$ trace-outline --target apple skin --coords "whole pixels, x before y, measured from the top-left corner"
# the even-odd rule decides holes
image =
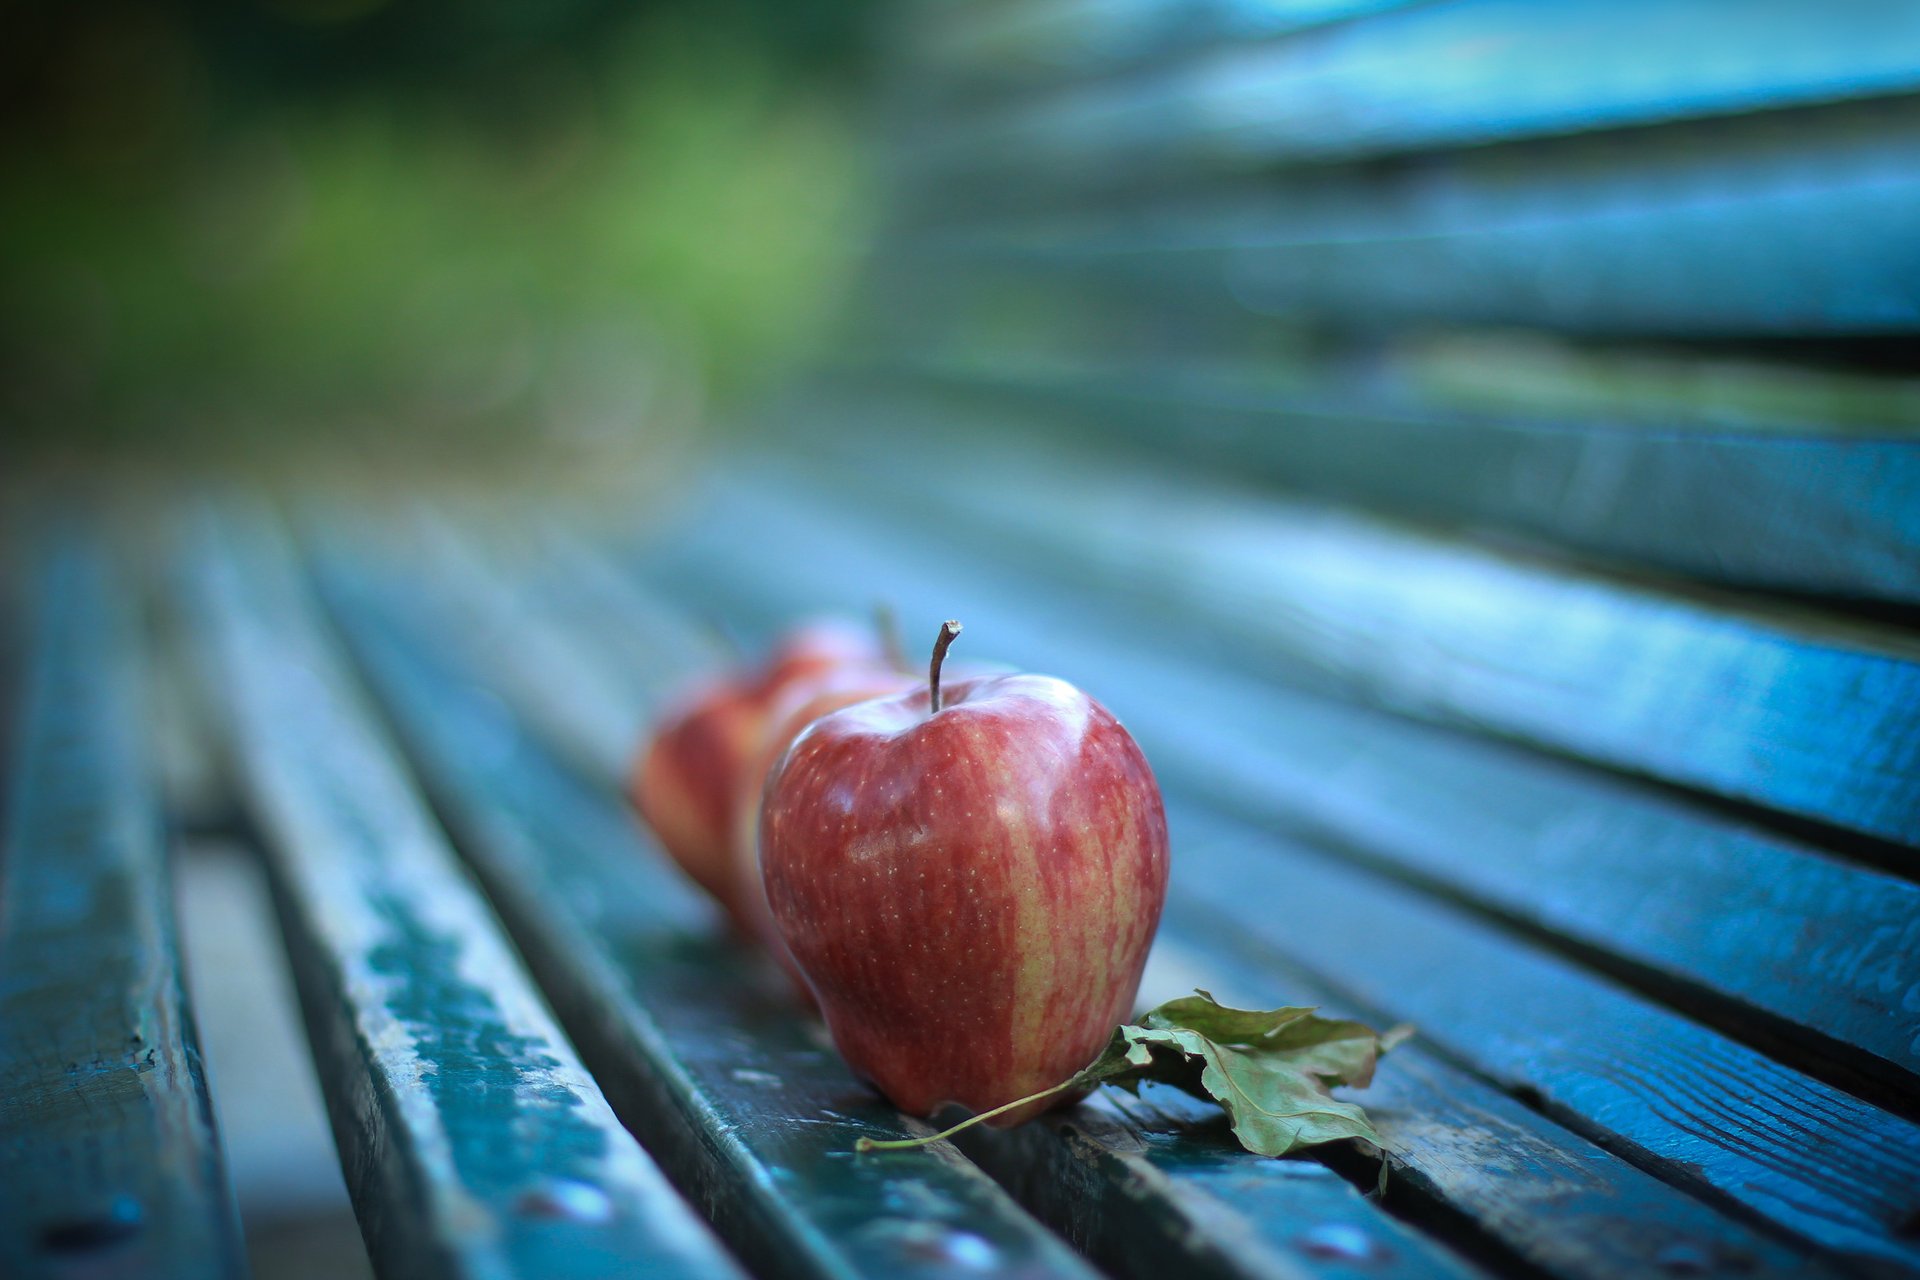
[[[773,769],[798,735],[820,717],[858,703],[909,691],[921,684],[920,678],[883,664],[845,663],[807,679],[790,682],[768,719],[769,728],[758,745],[753,763],[741,773],[736,797],[732,839],[732,897],[748,936],[760,942],[788,975],[801,999],[810,1005],[813,999],[802,974],[793,962],[768,908],[758,849],[759,820],[766,783]]]
[[[842,667],[875,667],[886,661],[881,639],[870,630],[836,619],[817,619],[788,632],[759,667],[735,671],[697,686],[672,705],[644,746],[629,777],[629,798],[670,856],[700,886],[718,900],[739,927],[750,932],[752,917],[740,904],[734,862],[739,792],[750,769],[757,789],[768,725],[790,690]]]
[[[927,689],[858,704],[820,718],[799,735],[768,779],[761,818],[760,853],[768,905],[789,953],[808,981],[837,1047],[851,1067],[905,1112],[927,1116],[951,1101],[979,1113],[1058,1084],[1092,1061],[1131,1010],[1165,898],[1169,855],[1163,803],[1151,770],[1134,740],[1105,708],[1065,681],[1022,673],[956,682],[933,715]],[[989,1123],[1007,1127],[1074,1098],[1065,1094],[1011,1111]]]

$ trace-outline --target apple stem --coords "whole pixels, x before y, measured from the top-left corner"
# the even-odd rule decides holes
[[[929,671],[930,703],[930,714],[936,714],[942,709],[941,692],[941,670],[947,651],[962,629],[961,623],[955,620],[949,620],[943,623],[934,645]]]
[[[940,1132],[928,1136],[907,1139],[879,1140],[864,1136],[857,1139],[854,1147],[857,1152],[914,1149],[944,1140],[961,1131],[1003,1113],[1049,1097],[1085,1081],[1077,1074],[1059,1084],[970,1117]]]

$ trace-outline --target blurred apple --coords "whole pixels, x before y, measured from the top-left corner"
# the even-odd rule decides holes
[[[740,792],[749,776],[756,791],[764,764],[769,722],[795,688],[843,667],[873,669],[887,661],[883,641],[869,628],[836,619],[818,619],[785,634],[761,666],[731,672],[696,687],[674,703],[643,747],[630,777],[630,799],[672,859],[722,906],[743,931],[753,933],[753,915],[741,905],[734,863]]]

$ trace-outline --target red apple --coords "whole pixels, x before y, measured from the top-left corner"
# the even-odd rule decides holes
[[[872,631],[836,620],[816,620],[789,633],[759,668],[736,671],[705,683],[679,699],[661,721],[636,762],[630,781],[630,798],[671,857],[745,929],[752,919],[739,905],[733,854],[741,778],[752,769],[757,783],[768,724],[790,689],[842,666],[872,666],[885,660],[884,645]]]
[[[1162,802],[1150,768],[1131,736],[1102,705],[1063,680],[1028,674],[985,676],[940,687],[939,664],[958,624],[942,630],[928,686],[828,713],[799,735],[768,779],[761,818],[760,851],[767,901],[780,936],[810,987],[847,1063],[907,1112],[926,1116],[949,1101],[983,1112],[1058,1084],[1092,1061],[1131,1009],[1165,896],[1169,848]],[[993,1123],[1010,1126],[1068,1095],[1008,1111]]]
[[[769,729],[763,737],[752,764],[741,772],[735,805],[731,872],[735,881],[731,895],[749,935],[760,942],[781,965],[805,1000],[812,1001],[803,977],[788,955],[768,908],[759,859],[758,832],[762,800],[768,775],[797,735],[822,716],[854,704],[916,688],[919,680],[888,664],[844,664],[803,681],[791,682],[768,719]]]

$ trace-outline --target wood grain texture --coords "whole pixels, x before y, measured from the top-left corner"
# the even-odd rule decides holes
[[[925,366],[904,394],[885,395],[870,376],[857,394],[830,397],[835,415],[934,415],[957,424],[1015,421],[1094,450],[1122,444],[1239,474],[1256,471],[1297,492],[1416,518],[1511,530],[1628,564],[1642,564],[1730,585],[1920,605],[1920,449],[1905,422],[1837,430],[1824,424],[1723,426],[1678,412],[1657,421],[1572,414],[1532,417],[1273,391],[1227,376],[1183,372],[1175,365],[1135,362],[1124,367],[1088,365],[1041,374]]]
[[[1261,1271],[1260,1258],[1306,1255],[1366,1270],[1402,1265],[1426,1274],[1443,1264],[1359,1209],[1349,1189],[1289,1165],[1248,1159],[1224,1136],[1212,1109],[1159,1095],[1151,1106],[1114,1102],[1079,1111],[1059,1125],[1030,1127],[1008,1134],[976,1130],[957,1139],[960,1147],[1101,1264],[1127,1275],[1162,1275],[1203,1265]],[[1417,1207],[1477,1222],[1498,1248],[1557,1274],[1591,1276],[1700,1270],[1803,1272],[1813,1264],[1545,1122],[1488,1086],[1415,1050],[1420,1069],[1381,1094],[1397,1118],[1392,1160],[1419,1190],[1411,1195]],[[1250,969],[1223,967],[1217,922],[1170,929],[1172,947],[1188,955],[1170,964],[1189,984],[1223,982]],[[1327,1000],[1324,986],[1262,954],[1269,982],[1241,981],[1245,1000]],[[750,594],[764,578],[743,563],[698,576],[704,587],[723,580]],[[775,623],[789,606],[761,600],[757,608],[731,612],[736,622]],[[609,619],[560,614],[545,619],[572,632],[608,625]],[[1181,993],[1180,980],[1162,972],[1145,1002]],[[533,582],[549,586],[565,578],[551,563],[527,567]],[[620,638],[644,650],[647,641],[622,618]],[[436,593],[422,583],[395,593],[416,602]],[[524,651],[507,642],[494,650],[495,661],[511,662]],[[435,633],[470,633],[455,617],[430,628]]]
[[[1176,892],[1216,890],[1264,936],[1278,938],[1361,1004],[1418,1023],[1433,1042],[1507,1088],[1542,1100],[1556,1118],[1665,1177],[1756,1213],[1836,1252],[1911,1267],[1920,1255],[1905,1235],[1920,1158],[1920,1129],[1627,992],[1581,968],[1403,885],[1342,865],[1338,857],[1280,859],[1291,844],[1265,839],[1237,858],[1207,855],[1193,829],[1176,829],[1173,881]],[[886,594],[906,616],[959,616],[981,650],[1080,682],[1122,717],[1160,768],[1165,744],[1188,737],[1187,774],[1197,771],[1203,750],[1225,769],[1265,711],[1285,712],[1285,705],[1252,700],[1245,685],[1205,699],[1213,680],[1203,641],[1181,652],[1145,647],[1129,665],[1112,660],[1132,643],[1124,629],[1061,578],[1039,587],[1017,567],[1035,560],[961,549],[948,535],[917,536],[895,523],[883,533],[832,496],[800,501],[789,471],[778,488],[718,486],[714,504],[652,552],[653,569],[710,598],[729,580],[751,583],[734,607],[789,611]],[[1242,728],[1233,732],[1222,704],[1244,696]],[[1262,787],[1256,765],[1241,779]],[[1390,790],[1375,794],[1377,805],[1393,804]]]
[[[371,1258],[384,1276],[737,1275],[734,1263],[615,1117],[520,967],[482,898],[465,878],[331,644],[273,522],[247,512],[197,529],[185,575],[209,681],[223,698],[232,764],[266,848],[277,900],[347,1179]]]
[[[244,1274],[238,1231],[177,951],[157,795],[144,751],[142,659],[131,589],[88,536],[71,527],[49,542],[31,582],[32,629],[23,629],[24,684],[11,748],[5,853],[0,866],[0,1252],[0,1273],[15,1277],[236,1277]]]
[[[1415,5],[1274,40],[1243,40],[1134,76],[1106,80],[993,110],[937,115],[905,140],[895,163],[909,181],[955,190],[1037,173],[1053,184],[1105,185],[1121,174],[1137,183],[1144,168],[1164,183],[1217,168],[1339,159],[1474,145],[1498,140],[1629,127],[1682,118],[1772,110],[1840,99],[1909,93],[1920,87],[1920,16],[1899,0],[1850,5],[1845,20],[1793,0],[1750,0],[1735,23],[1715,0],[1587,0],[1542,7],[1524,0],[1466,0],[1454,3]]]
[[[1319,851],[1261,836],[1255,827],[1220,825],[1190,806],[1181,810],[1187,893],[1302,958],[1351,999],[1382,1016],[1412,1020],[1431,1044],[1533,1102],[1553,1118],[1677,1182],[1750,1208],[1860,1265],[1920,1268],[1920,1247],[1904,1230],[1920,1201],[1920,1127],[1804,1077],[1547,955]],[[1274,912],[1271,903],[1311,903],[1303,910]]]
[[[1092,1276],[1085,1264],[948,1146],[911,1161],[854,1156],[860,1135],[897,1133],[902,1118],[846,1071],[771,970],[759,968],[664,861],[609,790],[588,785],[533,742],[498,698],[433,654],[448,633],[437,626],[418,631],[420,596],[408,612],[329,558],[323,577],[336,614],[387,702],[471,860],[623,1115],[760,1274],[792,1277],[847,1276],[933,1277],[978,1274]]]
[[[1178,1094],[1160,1094],[1143,1103],[1106,1090],[1069,1112],[1008,1131],[969,1130],[955,1139],[965,1153],[1108,1272],[1121,1277],[1153,1280],[1170,1275],[1464,1276],[1481,1274],[1431,1237],[1382,1212],[1330,1167],[1308,1159],[1271,1160],[1249,1156],[1217,1122],[1220,1112]]]
[[[1420,1221],[1449,1213],[1516,1259],[1553,1274],[1587,1276],[1841,1273],[1692,1199],[1660,1179],[1605,1154],[1442,1056],[1417,1037],[1387,1058],[1371,1087],[1352,1095],[1365,1104],[1383,1139],[1390,1203]],[[1301,952],[1270,926],[1256,935],[1182,892],[1170,905],[1157,958],[1184,981],[1143,992],[1143,1002],[1176,996],[1198,985],[1236,1007],[1268,1007],[1283,1002],[1317,1005],[1336,1017],[1353,1015],[1345,1000],[1296,961]],[[1147,1097],[1179,1113],[1183,1100],[1152,1092]]]
[[[910,493],[919,510],[932,501],[1005,551],[1045,547],[1065,574],[1142,614],[1190,618],[1192,629],[1224,637],[1250,670],[1327,687],[1395,710],[1502,735],[1595,762],[1912,845],[1920,843],[1920,644],[1894,628],[1847,624],[1738,597],[1705,596],[1423,533],[1418,529],[1166,473],[1104,465],[1081,455],[1029,446],[965,450],[928,443],[912,457],[895,450],[891,483],[876,492]],[[1076,483],[1064,491],[1054,478],[1069,470]]]
[[[1920,300],[1903,287],[1913,258],[1906,216],[1920,181],[1919,101],[1899,100],[1797,114],[1789,125],[1768,119],[1696,122],[1637,135],[1631,147],[1605,136],[1441,153],[1396,163],[1316,173],[1311,184],[1247,177],[1091,199],[1050,186],[1044,170],[1014,181],[940,190],[878,257],[904,273],[998,267],[1053,276],[1072,289],[1078,279],[1120,279],[1156,298],[1200,297],[1270,315],[1370,333],[1432,323],[1535,326],[1608,335],[1829,337],[1910,332],[1920,324]],[[910,289],[890,302],[902,310],[916,305]]]

